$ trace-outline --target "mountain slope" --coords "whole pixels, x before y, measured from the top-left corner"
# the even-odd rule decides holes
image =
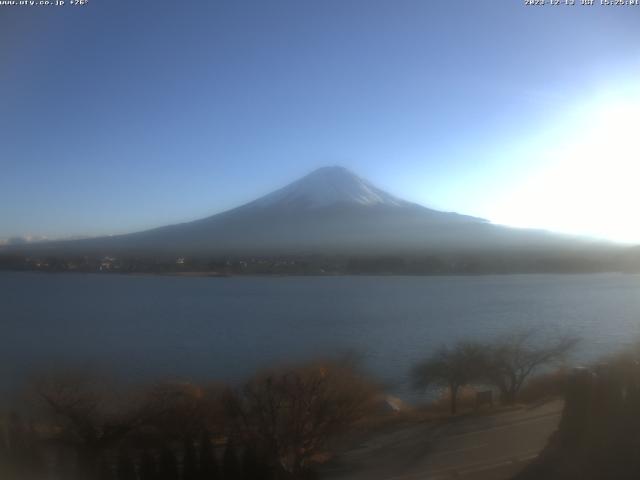
[[[528,250],[569,249],[589,245],[572,238],[539,231],[515,229],[494,225],[483,219],[433,210],[398,198],[382,190],[342,167],[324,167],[272,193],[237,208],[199,220],[126,235],[62,242],[50,242],[37,247],[52,252],[92,253],[110,255],[135,254],[172,255],[256,255],[309,254],[389,254],[499,250]],[[30,245],[29,251],[37,246]]]

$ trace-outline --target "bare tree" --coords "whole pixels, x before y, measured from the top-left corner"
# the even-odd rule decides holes
[[[162,415],[173,402],[174,391],[163,395],[143,393],[136,394],[132,393],[124,394],[103,378],[93,375],[76,373],[55,376],[43,379],[36,385],[37,393],[50,419],[50,424],[57,440],[73,448],[77,452],[78,467],[85,478],[91,478],[95,473],[100,457],[106,450],[114,448],[125,436]]]
[[[248,382],[241,391],[233,393],[229,399],[230,412],[236,423],[237,435],[262,449],[262,453],[276,466],[297,477],[307,469],[310,460],[327,442],[332,436],[346,429],[355,421],[364,415],[373,397],[374,389],[351,369],[334,364],[313,364],[304,367],[268,372],[258,375]]]
[[[431,356],[414,367],[412,373],[415,388],[426,389],[432,386],[445,387],[449,389],[451,414],[455,415],[457,411],[457,400],[459,389],[479,379],[482,373],[484,349],[480,344],[473,342],[460,342],[452,347],[442,347]]]
[[[18,478],[22,479],[43,478],[44,468],[43,454],[36,429],[30,421],[25,422],[20,414],[14,412],[5,416],[0,414],[0,478]]]
[[[515,401],[520,390],[529,376],[539,368],[563,360],[570,351],[575,348],[578,341],[576,337],[565,336],[552,340],[541,338],[537,329],[529,328],[503,337],[494,343],[486,346],[483,369],[488,382],[496,386],[500,390],[501,402],[509,404]]]
[[[189,382],[178,382],[174,381],[158,383],[151,388],[147,390],[147,402],[155,406],[156,415],[147,421],[151,435],[159,437],[166,441],[182,441],[186,438],[199,438],[205,430],[220,433],[224,419],[224,413],[223,395],[228,388],[216,383],[196,384]]]

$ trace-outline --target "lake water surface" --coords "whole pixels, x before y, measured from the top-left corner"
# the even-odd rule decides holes
[[[354,352],[360,355],[365,368],[401,395],[409,395],[407,374],[411,365],[441,344],[464,338],[485,339],[524,325],[539,325],[548,332],[570,332],[583,338],[579,359],[592,359],[612,349],[627,345],[640,335],[640,276],[619,274],[577,275],[520,275],[448,277],[270,277],[192,278],[149,276],[16,273],[0,272],[0,375],[10,383],[22,379],[27,372],[68,365],[101,365],[131,377],[210,377],[228,381],[241,379],[255,370],[283,361]]]

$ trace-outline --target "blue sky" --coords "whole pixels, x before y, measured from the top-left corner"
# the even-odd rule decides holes
[[[500,223],[554,229],[640,243],[640,224],[630,216],[640,199],[629,181],[636,174],[640,157],[634,120],[640,119],[640,7],[524,6],[524,1],[300,1],[204,1],[90,0],[85,7],[0,7],[0,238],[22,235],[54,237],[119,233],[203,217],[248,201],[323,165],[342,164],[398,196],[436,208],[477,215]]]

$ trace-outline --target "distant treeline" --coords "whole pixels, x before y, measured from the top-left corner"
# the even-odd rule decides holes
[[[560,252],[552,251],[502,251],[448,254],[440,253],[417,255],[363,255],[323,256],[325,255],[200,257],[178,256],[125,256],[96,255],[92,256],[0,254],[0,270],[24,271],[130,273],[181,274],[195,273],[216,275],[403,275],[499,274],[516,273],[547,273],[640,272],[640,249],[626,249],[567,251]]]

